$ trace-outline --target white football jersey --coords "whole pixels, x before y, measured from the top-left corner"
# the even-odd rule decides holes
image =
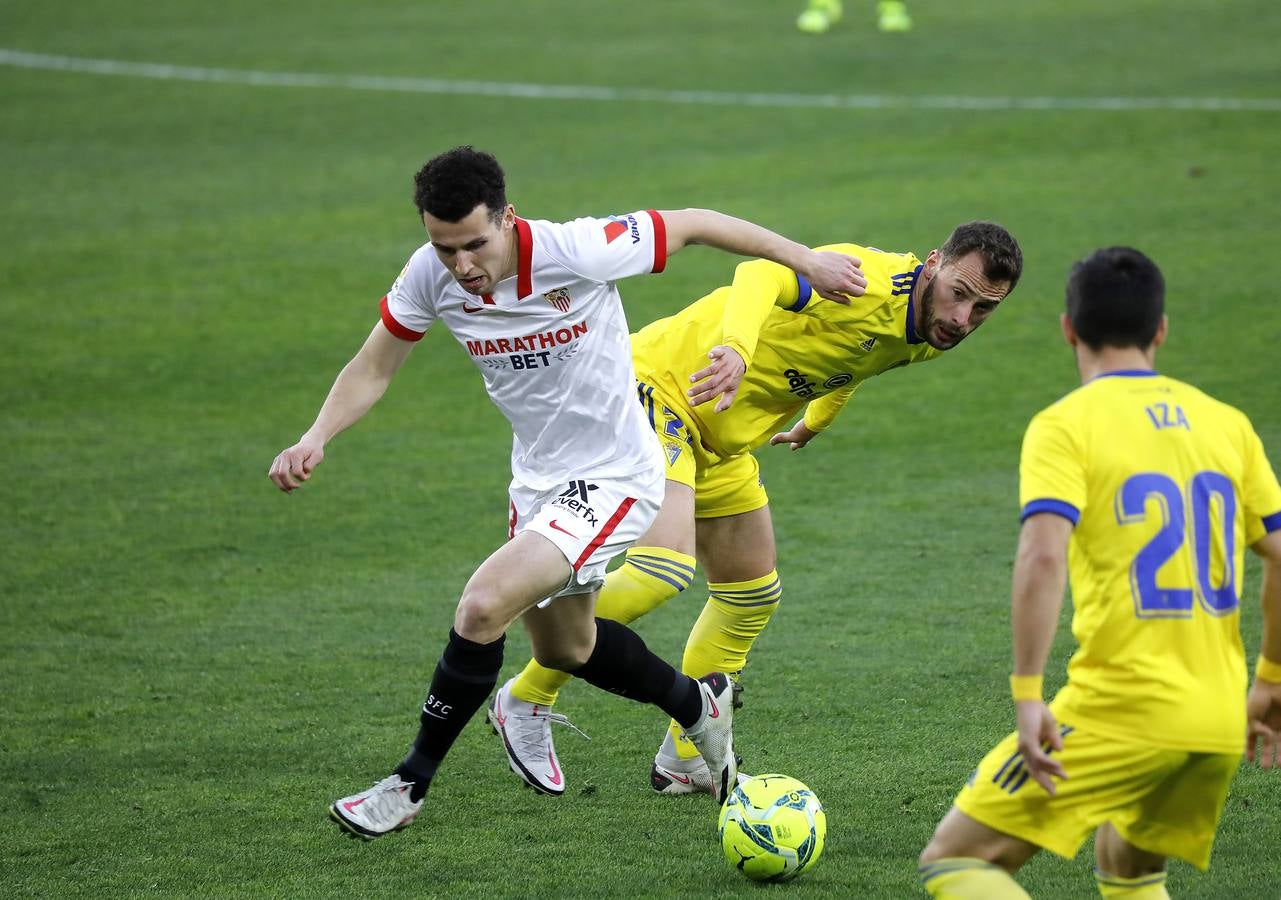
[[[441,319],[481,371],[488,394],[513,428],[512,474],[516,480],[537,490],[546,490],[574,478],[628,475],[662,465],[661,450],[636,396],[628,328],[615,281],[632,275],[662,272],[666,263],[666,232],[662,216],[652,209],[605,219],[583,218],[563,224],[517,218],[518,274],[497,284],[491,294],[477,296],[462,290],[429,242],[418,248],[381,303],[382,320],[391,333],[405,340],[419,340],[436,320]]]

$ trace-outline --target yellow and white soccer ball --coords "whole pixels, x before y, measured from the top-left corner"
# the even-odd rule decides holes
[[[812,866],[820,857],[824,845],[826,822],[823,807],[813,792],[798,780],[778,773],[757,776],[739,784],[731,793],[720,812],[719,829],[722,847],[727,860],[751,879],[759,881],[785,881],[794,878]]]

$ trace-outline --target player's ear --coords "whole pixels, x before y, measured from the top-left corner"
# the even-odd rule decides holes
[[[514,228],[515,212],[514,205],[509,203],[503,212],[501,222],[501,229],[506,230]]]
[[[1163,315],[1157,330],[1155,334],[1151,345],[1151,349],[1155,349],[1164,343],[1168,333],[1168,317]]]
[[[1079,339],[1072,325],[1067,313],[1060,313],[1060,319],[1061,331],[1066,342],[1069,346],[1076,347],[1078,343]]]

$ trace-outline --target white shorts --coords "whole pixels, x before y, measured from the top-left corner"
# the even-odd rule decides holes
[[[657,466],[649,471],[630,476],[601,479],[577,479],[546,491],[536,491],[514,480],[510,486],[509,539],[524,531],[534,531],[554,543],[566,557],[573,570],[566,585],[546,598],[540,606],[557,597],[594,592],[602,586],[608,561],[632,545],[647,531],[657,515],[665,491],[665,472]]]

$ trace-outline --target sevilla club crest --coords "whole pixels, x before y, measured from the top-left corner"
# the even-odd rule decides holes
[[[543,294],[544,298],[554,307],[562,313],[566,313],[570,311],[571,298],[566,288],[559,288]]]

